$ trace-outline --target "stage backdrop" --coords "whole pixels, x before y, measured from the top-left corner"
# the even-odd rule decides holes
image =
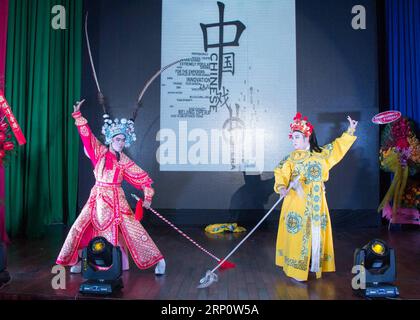
[[[164,73],[161,80],[160,125],[159,139],[161,143],[158,153],[161,171],[237,171],[256,172],[271,171],[279,161],[278,156],[289,151],[289,143],[279,143],[278,138],[287,136],[289,121],[296,113],[296,45],[295,2],[274,0],[254,1],[229,0],[217,3],[213,0],[199,1],[192,0],[178,1],[164,0],[162,10],[162,39],[161,54],[163,66],[179,59],[187,59]]]
[[[134,110],[139,93],[148,79],[160,68],[177,60],[184,59],[164,71],[161,78],[153,83],[144,96],[136,123],[138,141],[126,152],[153,177],[156,193],[153,206],[174,217],[178,223],[207,223],[225,220],[255,220],[275,202],[273,168],[292,149],[288,137],[288,126],[296,110],[308,116],[315,127],[320,145],[329,143],[347,128],[347,114],[359,120],[358,139],[344,160],[334,168],[327,184],[327,197],[332,213],[355,212],[359,215],[352,219],[359,222],[369,220],[378,204],[378,128],[369,121],[378,111],[377,22],[375,1],[292,0],[204,1],[180,0],[176,1],[136,0],[87,0],[84,9],[89,12],[89,30],[94,60],[102,90],[109,102],[111,114],[117,117],[130,117]],[[99,136],[102,116],[96,97],[96,90],[85,46],[84,51],[83,96],[87,101],[83,111],[95,133]],[[80,149],[79,198],[78,205],[82,207],[94,182],[91,165]],[[354,7],[366,14],[366,29],[355,29],[352,25]],[[135,191],[129,185],[123,185],[127,192]],[[270,218],[278,219],[278,212]]]

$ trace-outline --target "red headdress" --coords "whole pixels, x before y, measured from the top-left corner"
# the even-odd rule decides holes
[[[298,131],[302,133],[305,136],[309,138],[313,131],[313,125],[309,122],[308,121],[307,116],[302,118],[302,114],[298,112],[297,112],[295,118],[294,116],[293,121],[290,125],[291,130],[289,134],[289,138],[291,139],[294,131]]]

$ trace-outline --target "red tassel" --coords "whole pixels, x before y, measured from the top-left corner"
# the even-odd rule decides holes
[[[227,261],[225,261],[225,263],[224,261],[220,267],[221,270],[225,270],[233,268],[237,267],[236,266],[234,263]]]
[[[112,170],[113,168],[113,159],[114,157],[112,153],[108,151],[105,155],[105,169],[108,170]]]
[[[139,199],[136,206],[135,215],[135,219],[139,221],[141,221],[143,217],[143,203],[141,199]]]

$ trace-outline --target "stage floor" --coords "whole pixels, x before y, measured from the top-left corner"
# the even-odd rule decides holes
[[[196,289],[200,278],[204,276],[206,271],[216,266],[216,262],[170,228],[158,226],[146,227],[165,257],[167,265],[166,275],[159,277],[154,276],[154,268],[140,270],[131,262],[131,269],[123,273],[124,288],[121,292],[106,299],[189,300],[228,300],[325,299],[329,300],[338,299],[360,299],[352,293],[351,287],[353,256],[354,250],[375,238],[383,239],[396,250],[397,264],[397,283],[402,299],[420,299],[420,231],[399,231],[387,232],[386,227],[348,230],[333,230],[337,272],[333,273],[324,273],[321,280],[310,279],[307,283],[298,283],[289,279],[274,263],[275,241],[277,230],[271,227],[256,231],[229,260],[237,264],[236,268],[219,273],[219,281],[205,289]],[[11,282],[0,290],[0,299],[90,299],[95,297],[80,295],[78,291],[82,279],[81,275],[73,275],[67,270],[65,290],[53,290],[51,282],[54,275],[51,271],[65,235],[61,228],[42,240],[32,241],[14,240],[8,250],[8,270],[12,278]],[[202,229],[190,227],[183,230],[211,252],[221,258],[226,255],[246,234],[234,234],[208,235]]]

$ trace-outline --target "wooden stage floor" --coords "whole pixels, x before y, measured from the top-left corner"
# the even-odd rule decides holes
[[[167,263],[167,274],[158,278],[153,274],[154,268],[139,271],[131,261],[131,270],[123,273],[124,289],[108,299],[186,300],[273,300],[284,299],[305,300],[309,299],[322,300],[344,300],[361,299],[352,293],[351,284],[352,276],[351,272],[354,250],[374,238],[382,239],[395,249],[397,258],[397,282],[402,299],[420,299],[420,232],[415,230],[411,231],[387,231],[385,227],[348,230],[333,230],[337,272],[333,273],[324,273],[321,280],[312,279],[303,284],[292,281],[274,263],[275,240],[277,231],[273,226],[257,231],[232,257],[231,261],[237,264],[236,268],[219,273],[219,281],[205,289],[197,289],[198,282],[208,269],[212,269],[217,264],[214,260],[202,252],[170,228],[158,226],[146,228],[164,255]],[[15,240],[8,249],[8,270],[12,277],[12,282],[0,289],[0,299],[92,299],[77,292],[82,280],[81,275],[74,275],[67,272],[66,283],[66,290],[54,290],[51,285],[52,275],[51,270],[66,234],[60,230],[42,240],[33,241]],[[219,258],[225,256],[242,238],[245,234],[225,234],[214,236],[206,234],[202,229],[190,227],[183,230]]]

